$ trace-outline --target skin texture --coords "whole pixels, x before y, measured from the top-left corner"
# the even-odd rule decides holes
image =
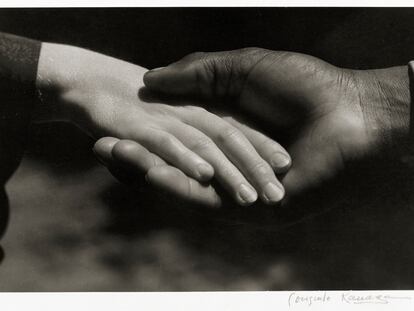
[[[409,97],[407,67],[394,67],[385,69],[361,71],[338,68],[314,57],[296,53],[271,51],[257,48],[249,48],[240,50],[211,53],[194,53],[171,65],[148,72],[144,78],[145,85],[152,91],[168,96],[180,96],[189,99],[203,100],[207,108],[218,102],[225,108],[236,109],[247,115],[271,126],[274,134],[286,141],[287,149],[292,159],[292,167],[283,177],[282,182],[286,190],[287,196],[294,196],[319,185],[337,175],[349,162],[386,151],[393,151],[404,146],[408,132],[409,116]]]
[[[35,112],[35,122],[60,120],[72,122],[96,139],[106,136],[124,139],[119,143],[113,144],[113,140],[104,140],[102,146],[98,145],[95,149],[96,154],[104,159],[106,155],[100,155],[109,147],[114,149],[111,153],[115,160],[132,164],[135,170],[147,171],[153,166],[164,166],[175,175],[180,174],[175,184],[181,194],[185,190],[197,201],[199,187],[207,192],[206,205],[219,206],[221,201],[211,186],[204,184],[214,177],[240,205],[249,205],[256,201],[259,196],[266,204],[276,204],[284,197],[284,189],[276,177],[274,170],[285,171],[290,163],[290,158],[284,149],[277,143],[269,139],[264,147],[256,141],[263,138],[260,133],[255,134],[235,120],[227,120],[209,112],[202,108],[189,105],[167,105],[155,100],[145,100],[143,78],[147,70],[142,67],[97,53],[70,46],[44,43],[41,51],[38,70],[37,85],[42,94],[43,104],[38,106]],[[149,172],[147,179],[160,186],[165,185],[165,172]],[[279,152],[285,156],[284,163],[272,155]],[[130,159],[138,159],[138,163],[132,163]]]

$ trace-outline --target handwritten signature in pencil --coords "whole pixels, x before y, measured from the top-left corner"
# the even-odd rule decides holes
[[[288,299],[288,303],[289,307],[293,307],[297,305],[306,305],[310,307],[315,304],[337,303],[356,304],[388,304],[394,301],[401,300],[411,300],[411,297],[405,296],[400,296],[383,293],[359,293],[348,291],[337,293],[331,293],[325,291],[309,294],[301,292],[302,293],[293,292],[289,295]]]

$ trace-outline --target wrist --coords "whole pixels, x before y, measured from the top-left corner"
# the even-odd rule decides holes
[[[375,141],[380,148],[404,150],[406,148],[409,134],[410,99],[408,69],[404,66],[383,69],[355,71],[356,82],[359,95],[359,101],[366,126],[368,132],[374,137]]]
[[[85,131],[90,132],[94,122],[97,112],[104,108],[105,103],[110,106],[121,99],[130,103],[136,101],[139,88],[142,84],[142,77],[146,70],[139,66],[102,54],[81,48],[67,45],[44,43],[41,52],[36,85],[43,101],[36,109],[37,121],[70,121]]]
[[[70,84],[69,82],[70,76],[73,71],[73,63],[76,58],[75,52],[77,48],[65,45],[49,43],[42,43],[39,60],[36,81],[36,86],[40,100],[34,111],[33,122],[63,121],[70,121],[70,108],[62,98],[65,93],[68,89]]]
[[[98,53],[74,46],[50,43],[43,43],[40,54],[36,84],[40,99],[40,103],[35,110],[35,122],[60,121],[65,121],[74,123],[78,125],[79,121],[86,110],[83,106],[84,102],[77,99],[87,83],[92,83],[88,80],[93,80],[94,77],[88,77],[86,73],[93,65],[96,60]]]

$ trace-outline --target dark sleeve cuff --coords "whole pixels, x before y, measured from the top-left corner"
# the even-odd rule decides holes
[[[36,88],[36,81],[38,62],[42,42],[0,32],[0,151],[0,183],[8,179],[20,161],[21,157],[26,141],[28,127],[31,119],[31,115],[33,107],[37,99]]]
[[[2,236],[6,227],[8,220],[8,202],[6,194],[4,190],[4,184],[17,167],[21,160],[26,143],[29,125],[34,104],[37,100],[36,87],[36,80],[38,63],[41,46],[41,42],[0,32],[0,237]],[[3,256],[3,252],[0,246],[0,262]]]
[[[8,95],[23,96],[35,96],[35,87],[38,63],[40,53],[41,45],[40,41],[33,40],[26,38],[0,32],[0,86],[2,90],[5,90]]]
[[[410,109],[409,129],[409,150],[410,156],[414,156],[414,110],[413,106],[414,102],[414,61],[410,61],[408,65],[409,80],[410,96],[410,104],[409,111]]]

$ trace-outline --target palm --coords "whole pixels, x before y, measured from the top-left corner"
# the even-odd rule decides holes
[[[297,193],[313,185],[316,185],[333,176],[344,166],[344,153],[343,153],[345,142],[341,141],[341,138],[336,135],[331,133],[332,128],[330,125],[331,121],[327,118],[323,118],[304,127],[301,132],[288,148],[288,151],[292,158],[292,168],[284,178],[283,182],[289,194]]]
[[[360,157],[367,152],[366,144],[367,138],[363,117],[359,107],[359,100],[356,87],[350,87],[351,79],[335,67],[309,56],[293,54],[295,59],[289,54],[287,59],[275,52],[264,58],[250,69],[248,77],[240,94],[239,103],[246,110],[279,129],[283,129],[290,134],[294,133],[287,148],[292,158],[292,167],[282,181],[288,193],[293,194],[318,184],[336,175],[344,166],[347,161]],[[344,85],[337,85],[340,74],[349,91],[344,92]]]
[[[376,144],[377,136],[372,129],[367,129],[361,105],[360,83],[354,71],[338,68],[312,56],[287,52],[278,52],[254,48],[225,52],[192,54],[160,71],[151,72],[143,79],[150,89],[168,94],[202,97],[212,102],[223,101],[238,110],[243,110],[247,116],[260,123],[271,125],[273,135],[283,139],[288,137],[287,149],[292,159],[292,167],[282,179],[288,195],[302,191],[335,175],[347,161],[360,158]],[[280,133],[288,133],[284,138]]]

